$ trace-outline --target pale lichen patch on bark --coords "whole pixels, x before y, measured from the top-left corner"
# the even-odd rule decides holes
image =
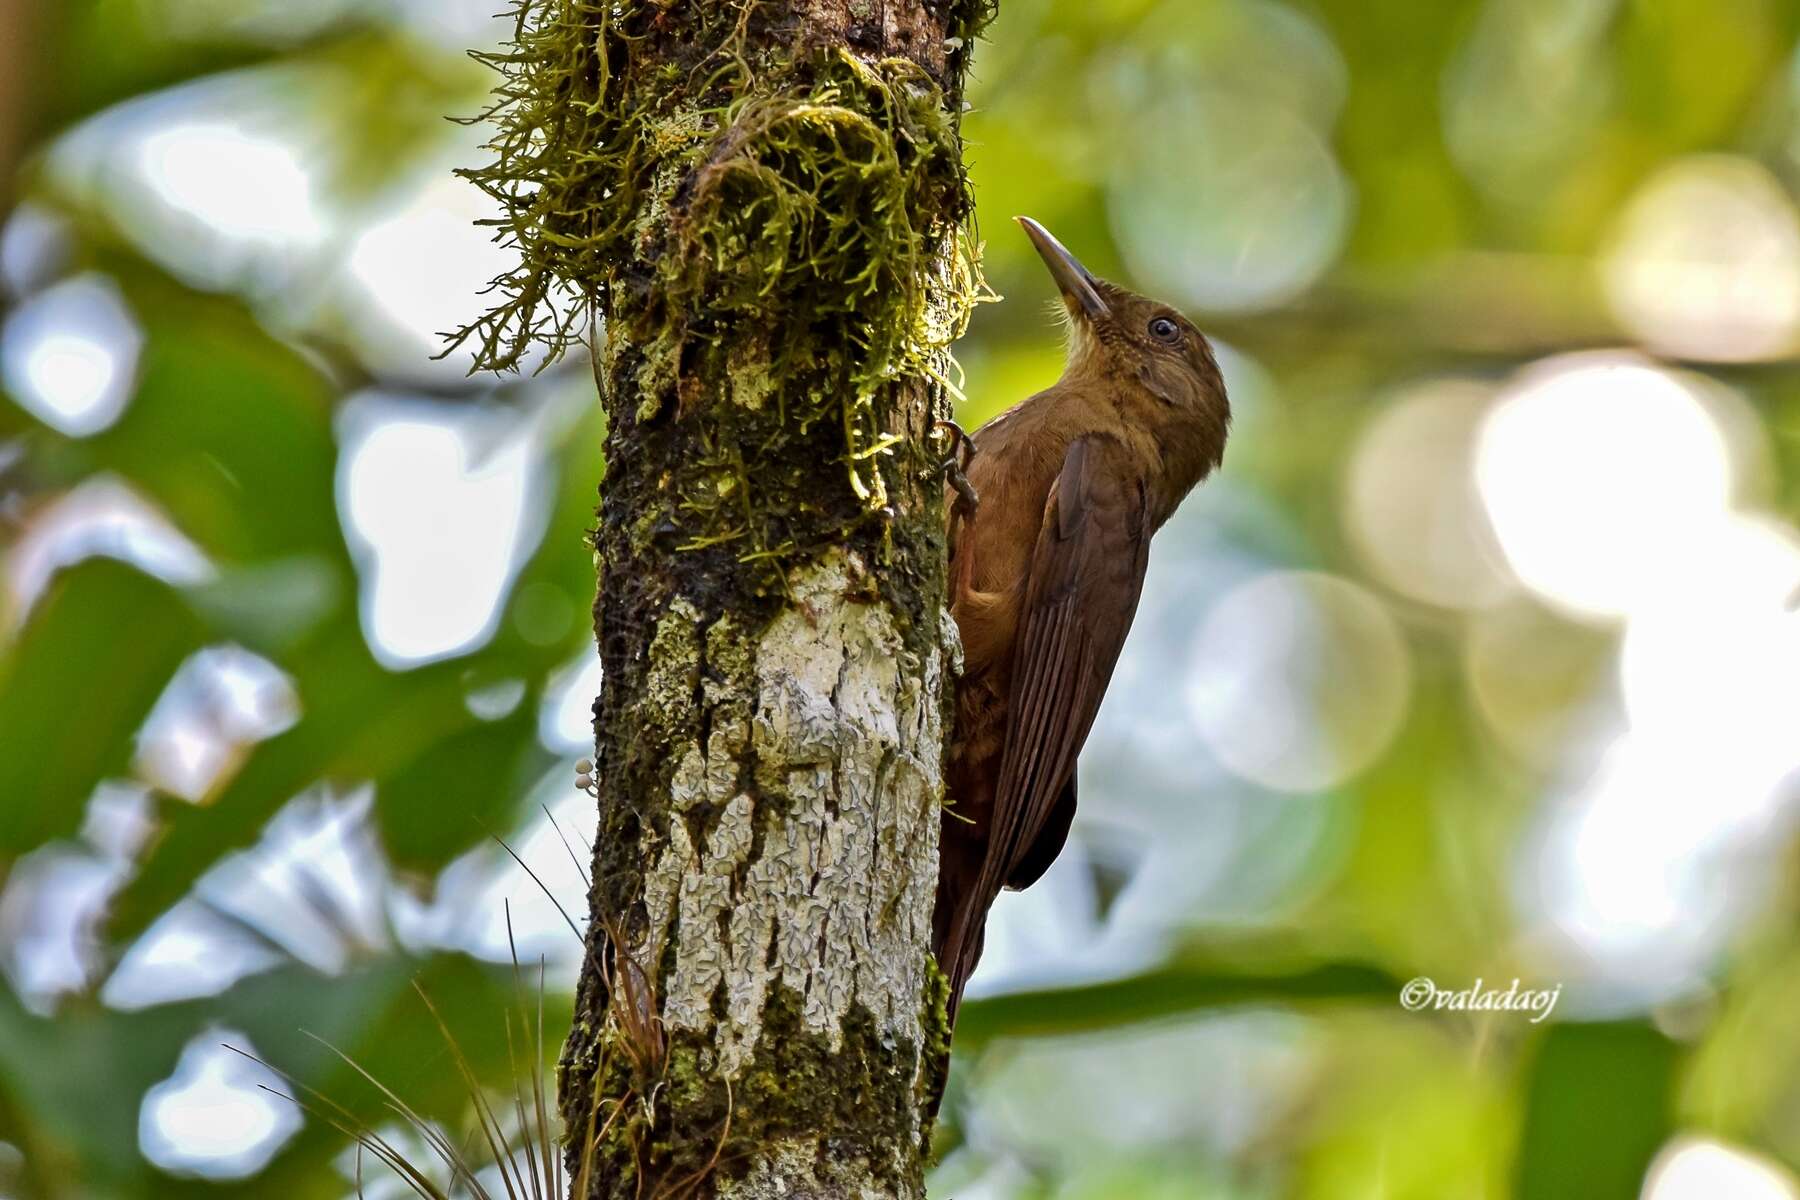
[[[658,714],[658,724],[666,728],[678,728],[689,721],[700,673],[700,612],[686,597],[678,597],[670,605],[666,614],[660,621],[650,644],[647,698],[664,710]]]
[[[856,1170],[834,1170],[829,1162],[821,1163],[816,1143],[809,1139],[793,1139],[769,1147],[749,1173],[740,1178],[722,1182],[716,1193],[719,1200],[785,1200],[796,1195],[842,1197],[846,1200],[890,1200],[894,1194],[890,1188],[874,1185],[865,1172]]]
[[[754,803],[748,795],[740,794],[730,800],[707,841],[704,855],[681,878],[679,902],[680,928],[675,969],[666,985],[668,992],[663,1019],[672,1029],[703,1029],[710,1024],[711,997],[726,979],[733,943],[721,934],[721,918],[731,911],[734,903],[734,879],[752,847]],[[671,850],[672,862],[691,857],[693,846],[678,824]]]
[[[852,598],[868,592],[864,570],[854,555],[832,554],[794,586],[795,605],[775,622],[762,642],[758,660],[759,702],[753,732],[760,778],[786,777],[786,791],[795,809],[783,826],[789,844],[781,854],[765,852],[757,865],[771,894],[785,899],[771,971],[803,997],[802,1025],[835,1041],[852,1004],[872,1012],[882,1036],[918,1042],[917,1000],[923,989],[921,945],[930,924],[941,783],[941,718],[936,704],[940,662],[913,663],[887,607]]]
[[[729,1079],[743,1071],[761,1033],[763,1010],[771,985],[782,982],[800,998],[801,1027],[839,1046],[843,1021],[854,1004],[872,1013],[882,1038],[920,1044],[920,1000],[926,987],[921,946],[929,928],[941,787],[941,659],[916,664],[885,604],[871,601],[864,568],[854,555],[834,552],[792,580],[794,605],[777,618],[755,643],[756,706],[746,746],[742,725],[732,720],[713,730],[706,750],[687,746],[672,776],[668,838],[646,876],[647,941],[644,961],[658,961],[665,938],[675,938],[674,966],[662,985],[664,1020],[671,1029],[707,1029],[722,986],[727,1017],[718,1039],[720,1073]],[[780,809],[752,862],[759,803]],[[761,801],[740,790],[740,765],[748,749]],[[698,839],[686,819],[694,813],[717,814],[706,837]],[[655,645],[676,645],[659,630]]]

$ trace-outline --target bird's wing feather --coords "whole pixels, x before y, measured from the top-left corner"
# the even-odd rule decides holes
[[[1005,877],[1004,884],[1007,889],[1023,890],[1038,881],[1058,856],[1066,842],[1077,806],[1077,781],[1075,773],[1071,771],[1043,827],[1032,840],[1024,854]]]
[[[1088,435],[1073,442],[1047,502],[1032,560],[1015,646],[1005,745],[984,864],[950,978],[957,991],[972,969],[986,910],[1005,882],[1016,874],[1034,879],[1049,864],[1037,844],[1040,837],[1055,836],[1058,845],[1040,848],[1052,858],[1068,828],[1059,805],[1106,689],[1136,609],[1147,564],[1150,531],[1144,488],[1120,441],[1103,435]]]

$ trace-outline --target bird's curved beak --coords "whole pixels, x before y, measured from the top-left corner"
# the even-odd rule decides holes
[[[1039,253],[1067,301],[1080,309],[1091,322],[1110,316],[1110,310],[1096,288],[1094,277],[1048,230],[1030,218],[1021,216],[1016,218]]]

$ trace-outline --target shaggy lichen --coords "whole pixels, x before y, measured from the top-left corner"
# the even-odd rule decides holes
[[[492,105],[469,120],[492,128],[490,164],[460,172],[499,202],[498,237],[519,251],[520,265],[493,281],[501,300],[479,320],[456,333],[455,344],[477,339],[477,369],[514,370],[536,342],[553,358],[578,340],[585,302],[610,285],[635,253],[634,241],[655,237],[674,197],[668,185],[708,142],[746,148],[745,132],[760,123],[847,124],[868,140],[867,162],[879,162],[881,176],[856,185],[891,198],[931,174],[961,187],[960,157],[946,139],[954,135],[954,115],[944,110],[941,86],[908,64],[894,76],[842,60],[799,86],[769,86],[776,71],[750,53],[750,32],[764,4],[751,0],[689,6],[678,0],[516,0],[513,36],[502,51],[472,54],[500,75]],[[785,270],[817,265],[845,280],[918,261],[926,231],[904,230],[864,262],[844,269],[857,244],[776,256]],[[957,0],[945,6],[953,59],[993,16],[994,0]],[[877,104],[837,103],[843,85],[877,92]],[[661,35],[678,25],[685,45],[670,53]],[[789,151],[804,154],[803,138],[782,137]],[[754,159],[740,157],[737,166],[754,169]],[[792,211],[792,204],[776,203],[771,212]],[[948,146],[948,161],[929,161]],[[866,125],[861,115],[882,114]]]
[[[962,220],[969,212],[956,123],[940,81],[909,57],[866,60],[841,48],[752,44],[762,3],[700,5],[681,19],[702,24],[702,36],[671,48],[658,36],[676,6],[668,1],[525,0],[509,53],[482,56],[503,75],[497,102],[482,118],[493,123],[492,163],[463,173],[501,204],[500,238],[518,252],[518,265],[494,281],[497,304],[453,340],[475,343],[475,368],[515,370],[536,346],[546,365],[579,340],[591,304],[608,315],[608,377],[630,385],[630,417],[641,423],[690,412],[722,377],[741,409],[774,417],[702,449],[711,479],[680,497],[683,550],[730,544],[741,558],[778,561],[799,550],[779,514],[760,511],[757,481],[745,460],[762,461],[828,421],[855,510],[877,517],[890,508],[890,484],[879,464],[905,436],[886,426],[878,392],[906,377],[946,380],[951,345],[986,292]],[[953,19],[965,39],[987,15],[987,5],[964,2]],[[745,321],[781,336],[745,341]],[[723,346],[732,359],[714,370],[706,360]]]

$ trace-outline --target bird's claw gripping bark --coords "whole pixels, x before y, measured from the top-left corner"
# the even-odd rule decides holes
[[[971,513],[979,506],[979,496],[965,474],[965,469],[978,451],[975,441],[956,421],[940,418],[933,423],[934,432],[947,432],[951,440],[950,454],[938,467],[949,485],[958,495],[961,505]]]

